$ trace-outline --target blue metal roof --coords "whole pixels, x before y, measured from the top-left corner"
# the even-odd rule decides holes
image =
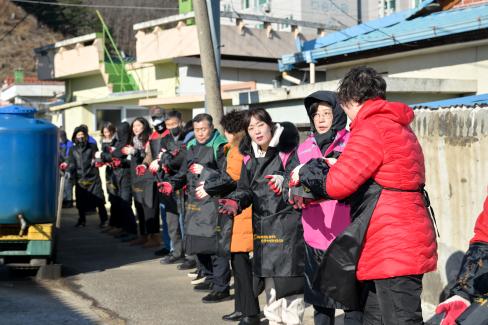
[[[488,5],[484,4],[454,9],[432,13],[426,16],[421,16],[409,19],[433,1],[429,0],[423,2],[420,8],[405,11],[363,24],[359,25],[304,43],[301,52],[283,56],[279,63],[280,71],[287,71],[293,69],[293,64],[315,62],[320,59],[396,45],[435,38],[488,28]]]
[[[462,106],[488,105],[488,94],[482,94],[480,95],[476,95],[449,99],[431,102],[415,104],[411,105],[412,107],[419,108],[431,108],[433,109],[441,107]]]

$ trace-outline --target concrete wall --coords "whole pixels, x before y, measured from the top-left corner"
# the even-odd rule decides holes
[[[468,242],[472,238],[474,225],[477,217],[482,210],[483,201],[487,194],[488,176],[488,107],[465,108],[459,107],[450,109],[430,110],[424,109],[416,111],[416,117],[412,126],[422,145],[426,166],[426,185],[435,213],[440,234],[439,243],[439,256],[438,271],[426,276],[424,299],[436,304],[440,292],[445,286],[449,280],[456,276],[462,254],[468,247]]]
[[[101,74],[92,75],[76,78],[70,79],[66,81],[66,90],[67,94],[72,94],[73,98],[70,101],[80,101],[98,98],[102,98],[107,96],[111,93],[108,87],[107,87],[103,78]]]
[[[333,80],[340,79],[353,67],[361,64],[365,64],[390,77],[423,78],[429,78],[452,79],[450,78],[478,80],[478,94],[484,93],[488,93],[488,80],[486,76],[488,73],[488,44],[473,43],[464,45],[463,48],[456,48],[418,52],[418,54],[408,53],[395,58],[379,57],[366,60],[359,62],[346,63],[338,65],[327,66],[327,80]]]
[[[127,65],[128,74],[131,74],[141,90],[151,90],[156,89],[158,92],[158,96],[165,97],[175,96],[175,90],[178,83],[178,66],[172,62],[162,62],[155,64],[138,64],[138,66],[130,64]]]

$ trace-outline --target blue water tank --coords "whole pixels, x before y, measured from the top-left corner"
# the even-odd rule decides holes
[[[0,224],[18,224],[17,214],[22,214],[29,224],[55,222],[58,180],[58,142],[57,127],[49,122],[34,117],[36,110],[31,108],[13,105],[0,108]]]

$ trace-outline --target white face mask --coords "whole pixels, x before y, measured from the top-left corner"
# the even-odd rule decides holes
[[[153,118],[152,121],[152,125],[153,127],[163,123],[164,121],[164,119],[160,117],[156,118]]]

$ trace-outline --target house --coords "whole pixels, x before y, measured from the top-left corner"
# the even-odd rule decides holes
[[[36,49],[39,79],[64,81],[66,85],[66,94],[63,103],[50,107],[54,123],[65,128],[69,134],[77,124],[85,123],[91,131],[100,129],[103,121],[110,121],[116,124],[123,120],[130,120],[137,116],[147,116],[147,108],[156,105],[169,109],[179,109],[183,114],[184,119],[188,120],[196,113],[204,110],[204,82],[201,65],[196,26],[186,23],[194,17],[193,11],[188,13],[135,24],[136,57],[130,61],[123,57],[113,42],[107,28],[101,33],[95,33],[65,40]],[[296,36],[305,37],[296,30],[292,32],[279,32],[270,27],[259,29],[251,28],[240,20],[234,25],[222,25],[220,30],[221,40],[221,86],[224,105],[231,105],[233,93],[240,91],[271,89],[280,77],[276,67],[276,61],[283,55],[296,49]],[[324,25],[314,24],[319,30]],[[306,23],[294,21],[295,24]]]
[[[56,97],[64,94],[64,83],[53,81],[41,81],[34,77],[24,77],[22,70],[17,72],[16,78],[12,77],[7,77],[4,81],[0,88],[0,101],[7,103],[34,107],[41,112],[45,112],[51,103],[56,100]]]
[[[488,82],[485,77],[488,72],[488,4],[484,1],[470,1],[470,5],[464,4],[460,1],[437,1],[428,0],[421,3],[419,7],[400,12],[383,18],[355,26],[308,41],[301,43],[299,52],[283,55],[279,61],[279,68],[284,76],[295,76],[296,85],[268,90],[241,93],[233,97],[233,105],[250,107],[258,105],[269,108],[274,117],[286,116],[298,122],[308,122],[301,100],[307,95],[316,90],[336,90],[338,82],[348,70],[359,65],[371,66],[384,75],[388,85],[388,98],[413,104],[488,92]],[[281,114],[285,109],[290,114]]]

